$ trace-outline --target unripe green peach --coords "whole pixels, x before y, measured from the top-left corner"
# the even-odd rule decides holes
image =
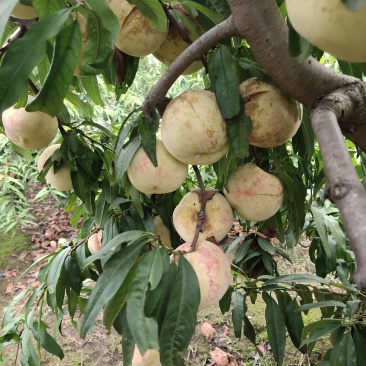
[[[137,150],[131,161],[127,171],[128,176],[132,184],[141,192],[148,194],[162,194],[171,192],[179,188],[185,180],[188,173],[188,166],[175,158],[169,153],[160,140],[156,140],[156,153],[158,165],[157,168],[153,165],[145,151],[142,147]]]
[[[52,186],[56,189],[60,191],[68,191],[72,189],[71,172],[67,167],[62,167],[55,175],[54,170],[52,165],[45,177],[45,180]],[[38,160],[37,166],[39,172],[42,170],[44,165],[48,159],[61,145],[60,144],[56,144],[48,147],[42,152]]]
[[[10,107],[3,112],[2,119],[6,135],[11,142],[20,147],[28,149],[40,149],[50,144],[55,137],[58,130],[58,123],[57,118],[40,111],[34,112],[27,112],[24,107],[16,109],[14,107]]]
[[[136,344],[135,347],[131,366],[161,366],[160,358],[160,354],[158,350],[153,349],[147,350],[145,354],[141,356],[141,354]]]
[[[167,37],[161,45],[153,54],[157,59],[169,67],[177,58],[189,45],[188,43],[183,40],[176,27],[171,25],[168,32]],[[184,75],[188,75],[198,71],[203,67],[202,61],[195,61],[189,66],[188,66],[182,74]],[[186,28],[184,30],[193,42],[196,39]]]
[[[203,90],[189,90],[176,97],[168,104],[163,115],[161,125],[161,138],[168,151],[177,159],[187,164],[200,165],[211,164],[218,161],[227,153],[229,146],[228,139],[226,133],[226,123],[221,114],[217,104],[215,94],[209,91]]]
[[[205,216],[202,228],[199,234],[199,240],[204,240],[213,236],[217,242],[221,241],[228,233],[232,227],[233,223],[233,214],[231,206],[224,196],[216,190],[212,190],[206,189],[206,194],[211,198],[206,201]],[[188,241],[192,241],[194,237],[200,211],[202,198],[202,192],[198,189],[196,190],[192,190],[185,195],[175,209],[173,213],[173,222],[176,230],[183,240]]]
[[[204,240],[202,241],[197,241],[195,252],[189,252],[190,250],[191,243],[188,242],[183,244],[176,248],[177,251],[186,251],[185,257],[193,267],[198,279],[200,290],[200,300],[199,311],[213,305],[216,305],[228,289],[231,279],[231,264],[222,250],[216,245],[209,241]]]
[[[88,248],[91,254],[95,254],[95,253],[99,252],[102,246],[102,238],[103,230],[101,230],[96,233],[93,233],[89,238],[87,244],[88,244]]]
[[[115,43],[116,47],[128,55],[139,57],[148,55],[156,51],[166,38],[168,32],[161,32],[156,30],[151,27],[140,11],[136,6],[130,4],[125,0],[107,0],[110,7],[116,16],[119,22],[120,30]]]
[[[38,16],[33,7],[25,5],[20,4],[22,3],[17,3],[17,4],[13,10],[12,14],[11,14],[14,18],[27,20],[37,18],[37,16]]]
[[[237,212],[239,216],[249,221],[260,221],[268,219],[276,213],[282,204],[283,198],[283,187],[278,178],[273,175],[266,172],[260,168],[253,164],[246,164],[239,167],[228,176],[224,191],[225,196],[231,205]]]
[[[168,247],[172,247],[171,242],[170,236],[170,232],[166,225],[163,222],[160,216],[156,216],[153,221],[154,225],[154,230],[155,234],[159,236],[160,241],[166,246]]]
[[[251,78],[243,82],[240,86],[240,93],[245,102],[245,113],[250,117],[252,124],[252,130],[250,134],[247,138],[248,142],[252,145],[265,148],[279,146],[285,142],[294,135],[300,126],[301,120],[296,102],[274,85],[266,83],[255,78]]]
[[[327,52],[340,59],[351,62],[361,63],[366,61],[366,44],[363,37],[366,33],[366,3],[364,3],[355,11],[350,11],[341,0],[286,0],[287,14],[294,29],[304,38],[317,47]]]

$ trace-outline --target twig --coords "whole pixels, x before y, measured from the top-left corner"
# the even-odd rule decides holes
[[[16,33],[9,39],[8,40],[5,46],[0,49],[0,59],[2,58],[12,43],[13,43],[18,39],[23,37],[27,30],[27,27],[24,25],[20,25]]]
[[[193,165],[193,168],[197,178],[200,188],[202,196],[201,200],[200,213],[199,211],[194,237],[191,244],[191,252],[195,251],[196,246],[198,239],[200,231],[201,232],[205,217],[206,201],[207,203],[206,192],[205,187],[203,182],[202,177],[198,168],[197,165]]]
[[[196,40],[171,64],[165,73],[150,91],[143,104],[142,109],[144,113],[148,118],[150,111],[158,104],[162,102],[166,94],[175,81],[190,64],[208,52],[213,47],[219,43],[231,37],[238,35],[237,29],[234,24],[232,16],[231,16],[224,21],[211,29]]]
[[[355,170],[344,142],[344,138],[338,124],[343,119],[349,119],[353,116],[364,118],[365,114],[364,110],[366,103],[366,86],[360,83],[359,85],[354,85],[334,91],[322,100],[311,113],[311,122],[323,156],[324,170],[328,180],[330,197],[338,208],[342,217],[343,225],[349,239],[350,245],[356,255],[357,271],[354,277],[355,284],[362,290],[366,292],[366,226],[364,222],[366,215],[366,192]]]
[[[29,77],[28,80],[28,84],[31,89],[34,93],[36,95],[37,95],[39,91],[37,87]]]

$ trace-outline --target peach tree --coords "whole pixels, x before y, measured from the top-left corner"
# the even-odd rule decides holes
[[[320,7],[320,1],[286,0],[176,0],[0,0],[0,128],[17,152],[46,148],[38,161],[39,178],[68,193],[67,210],[73,212],[71,224],[80,227],[79,235],[31,266],[42,265],[38,275],[39,286],[20,293],[5,310],[0,333],[0,343],[18,342],[21,365],[40,365],[40,348],[62,359],[64,354],[42,316],[49,307],[61,328],[66,313],[83,339],[90,332],[100,312],[107,330],[114,328],[121,336],[124,365],[184,365],[183,355],[195,330],[198,310],[217,303],[223,313],[231,311],[236,338],[244,335],[256,346],[259,340],[246,308],[261,295],[266,304],[265,315],[268,336],[277,365],[283,365],[286,343],[290,340],[301,353],[310,354],[318,338],[330,335],[331,344],[320,365],[362,365],[366,350],[364,294],[366,287],[366,225],[365,164],[366,160],[365,49],[364,45],[366,2],[362,0],[328,0]],[[168,68],[131,109],[122,102],[129,95],[143,58],[151,53]],[[315,265],[315,273],[282,274],[277,261],[291,260],[286,250],[297,245],[305,237],[309,242],[309,257]],[[168,92],[181,75],[197,72],[202,76],[204,85],[171,97]],[[302,315],[315,308],[320,309],[322,318],[305,326]],[[123,118],[108,115],[109,102],[117,105]],[[244,235],[228,234],[235,219]],[[105,120],[101,122],[96,110],[102,110]],[[147,70],[144,76],[146,83],[152,70]],[[101,96],[108,89],[108,102]]]

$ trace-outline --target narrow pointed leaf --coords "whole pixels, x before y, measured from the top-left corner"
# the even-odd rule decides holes
[[[232,320],[234,329],[234,333],[236,338],[241,338],[243,320],[244,306],[244,297],[242,293],[238,291],[234,291],[236,292],[233,292],[231,297],[232,313]]]
[[[336,347],[335,346],[331,352],[330,359],[330,364],[333,366],[356,366],[356,356],[355,345],[352,337],[350,332],[348,332],[342,336],[341,340]]]
[[[71,249],[71,247],[67,247],[60,252],[56,256],[52,261],[49,268],[47,275],[46,281],[46,285],[50,293],[53,293],[55,290],[65,261]]]

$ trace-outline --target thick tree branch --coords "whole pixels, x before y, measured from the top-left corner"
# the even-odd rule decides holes
[[[246,39],[256,59],[278,86],[294,97],[298,101],[306,106],[311,107],[318,98],[326,95],[355,79],[348,76],[336,73],[322,65],[313,58],[310,57],[303,61],[298,58],[290,57],[288,49],[288,28],[274,0],[227,0],[231,8],[235,23],[241,37]]]
[[[364,114],[363,108],[358,108],[360,102],[365,105],[365,100],[366,89],[365,85],[360,84],[350,86],[336,91],[323,99],[311,113],[311,119],[313,128],[323,156],[325,174],[328,180],[330,196],[331,200],[336,204],[342,216],[343,225],[349,239],[350,244],[356,256],[357,268],[357,272],[354,278],[355,282],[361,290],[366,290],[366,227],[365,223],[366,211],[366,193],[355,170],[344,142],[344,138],[339,127],[338,122],[349,115],[356,113]],[[359,96],[356,107],[353,98],[355,89],[359,90]]]
[[[163,101],[166,94],[174,82],[191,63],[197,60],[217,44],[233,36],[238,35],[232,16],[230,17],[204,34],[195,41],[173,62],[166,72],[154,86],[150,91],[143,104],[142,109],[147,116],[152,108]]]

